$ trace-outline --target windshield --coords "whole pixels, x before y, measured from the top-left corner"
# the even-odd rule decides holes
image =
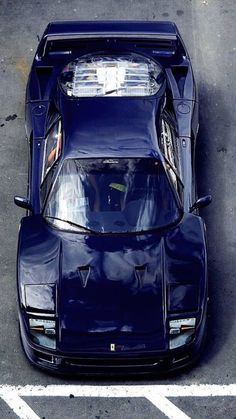
[[[163,227],[176,221],[180,215],[173,192],[161,162],[155,159],[147,158],[136,158],[124,159],[105,158],[101,159],[67,159],[64,163],[49,195],[44,212],[44,217],[55,226],[62,229],[77,231],[92,231],[98,233],[108,233],[139,232]]]

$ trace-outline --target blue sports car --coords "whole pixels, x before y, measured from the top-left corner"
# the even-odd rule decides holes
[[[164,373],[191,364],[200,352],[205,334],[207,302],[207,271],[205,225],[197,210],[211,202],[211,196],[197,197],[194,166],[195,147],[198,128],[198,100],[190,60],[176,25],[171,22],[127,22],[53,22],[48,25],[40,42],[30,72],[26,95],[26,129],[29,151],[28,198],[15,197],[15,204],[28,210],[21,222],[18,245],[17,270],[20,334],[24,350],[31,363],[39,367],[61,373],[123,374],[132,373]]]

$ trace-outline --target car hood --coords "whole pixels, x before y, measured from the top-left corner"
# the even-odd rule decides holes
[[[169,313],[197,312],[200,308],[205,290],[205,244],[202,219],[188,213],[177,226],[165,232],[135,235],[97,235],[79,234],[59,231],[51,227],[39,216],[31,216],[23,219],[20,232],[18,267],[19,289],[22,302],[29,311],[42,311],[53,310],[57,313],[59,326],[59,348],[63,351],[93,350],[100,351],[110,343],[114,342],[124,349],[145,349],[167,350],[166,320]]]

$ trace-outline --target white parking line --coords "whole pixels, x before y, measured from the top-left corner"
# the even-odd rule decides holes
[[[11,392],[7,394],[1,394],[1,396],[0,396],[20,419],[40,419],[39,417],[30,407],[24,400],[19,397],[15,391]]]
[[[21,397],[68,397],[72,394],[75,397],[95,397],[108,398],[113,397],[128,398],[146,398],[170,419],[190,419],[187,415],[178,408],[169,398],[184,397],[215,397],[236,396],[236,384],[224,385],[205,385],[148,385],[144,386],[136,385],[113,385],[109,386],[83,385],[61,385],[33,386],[29,385],[25,386],[16,386],[0,385],[0,396],[20,419],[40,419]]]
[[[148,397],[145,397],[153,404],[163,413],[169,418],[172,419],[191,419],[187,415],[165,397],[161,395],[157,394],[153,394],[152,396],[150,393]]]

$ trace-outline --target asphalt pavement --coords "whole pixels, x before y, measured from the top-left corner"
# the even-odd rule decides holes
[[[99,398],[99,391],[75,397],[60,396],[60,388],[56,397],[38,398],[30,393],[23,397],[40,418],[118,418],[158,418],[167,417],[145,395],[145,386],[174,385],[182,386],[207,384],[228,385],[236,382],[236,364],[235,359],[236,345],[235,298],[236,257],[236,115],[235,109],[236,97],[236,0],[230,0],[122,0],[62,0],[14,1],[0,0],[0,385],[23,386],[71,385],[108,386],[114,385],[143,386],[144,390],[139,397],[116,397],[112,391],[105,397]],[[200,111],[200,125],[196,162],[199,196],[212,193],[213,203],[201,213],[207,224],[209,251],[209,295],[208,336],[205,351],[197,365],[188,371],[166,378],[122,380],[70,379],[57,378],[42,372],[30,366],[22,351],[18,334],[15,269],[18,225],[24,212],[14,206],[13,199],[16,194],[25,196],[27,184],[27,151],[24,126],[24,99],[27,76],[39,39],[49,21],[58,20],[167,20],[176,21],[191,57],[199,93]],[[190,397],[183,396],[180,390],[180,396],[175,398],[175,405],[190,418],[236,418],[235,397],[218,395],[203,397],[196,392]],[[7,401],[0,394],[0,418],[17,418]]]

